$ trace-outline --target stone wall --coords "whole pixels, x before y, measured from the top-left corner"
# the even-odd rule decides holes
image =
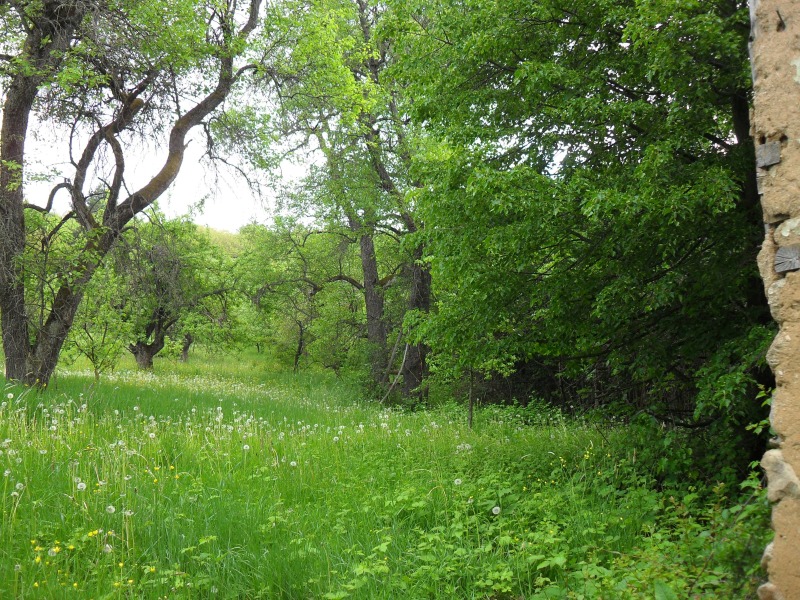
[[[800,485],[796,473],[800,472],[800,3],[795,0],[750,0],[752,28],[751,56],[754,84],[753,136],[756,146],[757,172],[765,225],[765,238],[758,262],[772,313],[780,329],[766,357],[777,379],[770,418],[777,437],[774,447],[763,456],[762,465],[768,477],[768,498],[773,503],[772,522],[775,533],[774,541],[765,550],[763,564],[770,580],[758,589],[761,600],[800,600]]]

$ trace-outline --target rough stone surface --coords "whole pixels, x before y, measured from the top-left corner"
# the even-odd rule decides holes
[[[768,353],[768,361],[777,379],[770,418],[779,440],[778,448],[767,452],[762,461],[768,480],[768,496],[773,502],[772,522],[775,536],[762,561],[770,580],[757,590],[760,600],[800,600],[800,484],[796,475],[800,472],[800,271],[776,273],[775,260],[778,249],[800,245],[800,3],[795,0],[750,0],[752,27],[751,61],[754,84],[754,104],[752,131],[757,150],[757,175],[766,231],[758,262],[773,317],[781,327]]]
[[[760,586],[758,590],[758,594],[759,600],[784,600],[778,591],[775,585],[771,583],[767,583]]]
[[[762,556],[761,563],[760,563],[763,570],[766,571],[771,560],[774,546],[774,544],[770,542],[766,547]]]
[[[796,217],[784,221],[776,228],[774,236],[776,244],[779,246],[788,246],[800,244],[800,217]]]
[[[761,462],[762,467],[765,471],[768,477],[768,499],[772,502],[777,502],[787,497],[800,498],[800,482],[791,466],[785,462],[781,450],[774,449],[766,452]]]

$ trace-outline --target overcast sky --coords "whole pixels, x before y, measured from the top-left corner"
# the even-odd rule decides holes
[[[270,198],[259,200],[249,189],[243,177],[231,169],[223,167],[216,171],[200,163],[203,148],[201,140],[193,139],[188,146],[182,168],[176,180],[165,194],[158,201],[160,208],[170,217],[191,214],[197,224],[234,232],[242,226],[252,222],[266,223],[270,220],[271,213]],[[26,175],[30,177],[37,174],[50,173],[43,181],[32,180],[27,183],[25,191],[26,200],[42,206],[46,204],[50,189],[65,177],[74,178],[74,169],[68,163],[68,150],[64,141],[54,144],[55,133],[38,132],[29,137],[25,150],[29,161]],[[166,156],[166,150],[151,149],[126,150],[126,184],[129,190],[135,190],[156,173]],[[53,207],[56,213],[65,214],[69,209],[69,197],[67,191],[61,190]]]

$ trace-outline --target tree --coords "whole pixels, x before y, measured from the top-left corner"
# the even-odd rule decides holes
[[[89,281],[130,220],[160,197],[174,180],[182,164],[187,135],[222,104],[234,86],[252,66],[239,63],[257,26],[261,0],[254,0],[242,11],[235,2],[222,5],[200,1],[104,4],[73,0],[42,2],[18,2],[0,12],[6,45],[13,46],[6,55],[3,76],[7,81],[0,144],[0,309],[7,378],[31,384],[47,384]],[[48,314],[41,328],[31,321],[25,299],[24,277],[20,267],[25,246],[25,210],[51,210],[53,196],[62,189],[70,193],[72,212],[64,218],[78,221],[84,239],[77,259],[48,299]],[[69,156],[75,171],[71,179],[55,186],[45,207],[24,204],[25,144],[29,119],[42,90],[46,90],[47,115],[71,124],[70,148],[84,147],[79,157]],[[168,153],[157,173],[126,196],[122,196],[126,165],[125,151],[135,127],[154,136],[163,131],[168,137]],[[105,192],[99,199],[88,196],[86,189],[94,179],[104,182]],[[83,132],[89,137],[80,144]]]
[[[363,337],[369,339],[363,305],[357,299],[364,293],[353,242],[346,233],[313,230],[293,220],[280,218],[273,227],[249,226],[241,230],[246,246],[238,262],[239,276],[243,291],[264,318],[263,339],[282,354],[290,354],[293,368],[297,370],[304,356],[338,372],[347,364],[349,354],[359,351]]]
[[[376,239],[383,234],[405,239],[406,261],[403,271],[410,309],[426,311],[430,302],[430,276],[421,258],[420,241],[412,236],[421,226],[414,213],[413,190],[419,185],[410,178],[411,132],[399,111],[398,98],[402,91],[383,75],[394,58],[391,42],[378,31],[386,10],[385,5],[364,0],[332,0],[324,2],[289,0],[278,6],[281,14],[270,37],[288,48],[279,60],[265,67],[265,72],[275,84],[276,118],[245,129],[262,133],[245,137],[254,164],[271,165],[274,161],[264,160],[265,145],[275,138],[290,138],[294,146],[314,150],[321,159],[303,185],[307,202],[302,207],[318,216],[320,229],[346,231],[358,244],[362,272],[361,279],[371,353],[370,363],[374,384],[386,385],[388,371],[392,369],[388,338],[397,337],[386,317],[383,281],[385,274],[376,252]],[[401,367],[406,395],[420,389],[426,370],[424,344],[407,343]],[[237,133],[259,113],[251,110],[228,114],[219,124]]]
[[[216,245],[192,223],[181,219],[162,221],[157,213],[151,213],[149,222],[139,224],[124,235],[113,256],[116,273],[122,279],[124,292],[115,302],[116,309],[131,330],[130,342],[127,347],[141,369],[152,369],[154,357],[165,348],[169,337],[180,340],[182,359],[187,361],[189,348],[196,339],[220,343],[225,331],[231,327],[229,300],[235,286],[232,276],[232,263]]]
[[[749,70],[746,63],[747,11],[743,1],[638,3],[625,0],[595,0],[579,4],[549,0],[541,2],[475,2],[467,6],[443,2],[393,3],[395,51],[404,58],[395,66],[414,100],[408,113],[431,134],[416,163],[418,176],[426,185],[418,197],[438,303],[421,330],[442,367],[505,374],[523,368],[538,384],[536,392],[558,399],[569,380],[584,382],[571,396],[577,401],[594,380],[618,397],[635,392],[628,383],[647,384],[649,392],[643,407],[667,418],[690,419],[703,369],[737,369],[742,376],[735,387],[709,388],[705,414],[742,416],[754,378],[762,378],[766,308],[750,264],[760,241],[754,225],[760,218],[751,163],[753,152],[748,120]],[[735,407],[725,408],[733,394]]]
[[[125,320],[120,312],[121,299],[127,297],[124,282],[111,266],[104,264],[97,271],[89,284],[65,345],[66,356],[83,356],[89,361],[93,369],[95,381],[99,381],[101,374],[116,367],[120,357],[125,351],[133,334],[131,323]]]

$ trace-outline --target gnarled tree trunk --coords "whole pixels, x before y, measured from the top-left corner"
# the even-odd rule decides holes
[[[37,357],[33,357],[20,261],[25,245],[25,233],[23,179],[26,140],[30,115],[40,86],[58,67],[63,53],[69,46],[76,29],[83,17],[86,6],[81,3],[67,2],[48,2],[43,4],[40,15],[31,15],[27,36],[18,60],[19,65],[28,64],[30,68],[21,67],[12,77],[7,89],[0,132],[0,309],[6,378],[31,384],[41,380],[35,362],[50,362],[49,352]]]

